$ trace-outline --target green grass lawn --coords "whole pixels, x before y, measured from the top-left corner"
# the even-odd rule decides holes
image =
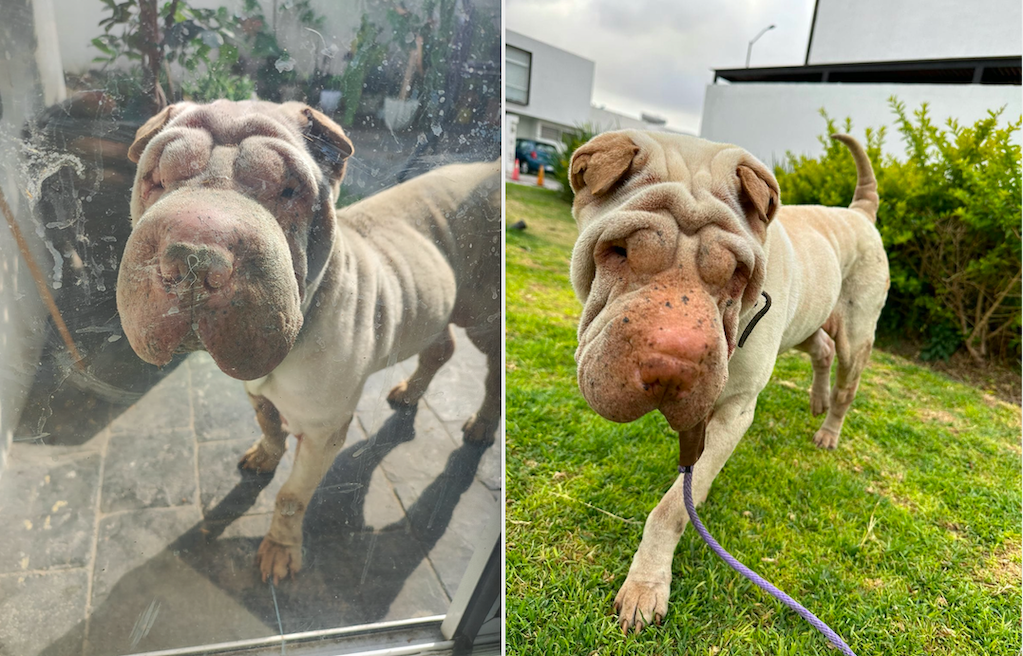
[[[712,488],[700,517],[722,545],[830,624],[860,656],[896,654],[1020,654],[1021,546],[1020,409],[892,355],[875,350],[835,452],[819,451],[810,440],[820,421],[810,415],[808,391],[812,375],[808,356],[794,352],[782,355],[757,407],[757,418]],[[643,520],[675,478],[677,441],[659,414],[625,425],[610,423],[591,411],[577,390],[574,354],[579,305],[571,289],[567,268],[576,231],[568,208],[551,191],[508,185],[507,224],[524,219],[528,229],[509,232],[507,243],[507,632],[508,654],[822,654],[836,654],[807,623],[727,567],[690,528],[675,553],[671,601],[663,626],[625,637],[621,632],[611,605],[641,538]]]

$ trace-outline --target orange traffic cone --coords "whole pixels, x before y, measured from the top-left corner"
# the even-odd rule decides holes
[[[520,174],[519,170],[520,166],[519,160],[516,158],[514,161],[514,167],[511,173],[511,181],[518,181],[520,178]]]
[[[541,165],[538,171],[537,182],[537,186],[542,187],[544,186],[544,180],[545,170],[543,165]]]

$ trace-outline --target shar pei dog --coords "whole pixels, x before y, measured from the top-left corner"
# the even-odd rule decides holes
[[[578,385],[591,408],[610,421],[629,422],[657,409],[679,436],[680,466],[693,466],[695,503],[704,501],[712,483],[753,420],[759,394],[769,381],[778,353],[794,347],[809,354],[814,369],[810,403],[814,415],[827,414],[812,441],[821,448],[834,449],[872,347],[876,325],[890,286],[887,258],[875,224],[879,198],[870,162],[859,143],[844,134],[833,136],[850,148],[859,178],[850,208],[781,205],[778,183],[770,170],[744,149],[692,137],[621,130],[599,135],[574,152],[569,178],[575,193],[573,212],[580,233],[571,262],[572,285],[584,305],[578,332]],[[622,629],[637,631],[666,617],[674,549],[688,521],[681,475],[646,519],[642,540],[615,601]],[[830,371],[837,359],[836,385],[830,386]]]
[[[338,124],[305,104],[218,101],[208,105],[178,104],[166,108],[139,129],[128,156],[138,164],[130,205],[132,228],[118,273],[117,302],[124,330],[134,351],[149,364],[166,365],[174,354],[205,349],[224,373],[244,382],[263,435],[242,457],[240,467],[261,472],[274,471],[284,453],[288,433],[298,438],[293,469],[277,496],[269,531],[258,549],[257,562],[263,578],[277,581],[302,568],[302,519],[312,495],[343,444],[366,378],[373,372],[418,353],[418,369],[388,395],[392,405],[416,405],[436,372],[454,353],[451,324],[462,326],[488,359],[484,403],[463,428],[467,442],[492,443],[501,413],[500,175],[498,163],[450,165],[427,173],[337,212],[334,207],[353,146]]]

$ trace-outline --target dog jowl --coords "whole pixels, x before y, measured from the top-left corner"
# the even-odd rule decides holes
[[[848,136],[836,135],[854,154],[859,180],[851,207],[782,206],[778,184],[770,170],[744,149],[690,137],[628,130],[601,134],[575,151],[569,176],[575,195],[573,213],[580,233],[572,255],[572,283],[584,307],[579,326],[577,356],[579,388],[592,408],[607,419],[624,423],[658,410],[679,435],[679,465],[694,465],[695,501],[703,502],[712,482],[754,418],[757,396],[769,380],[778,353],[793,347],[809,353],[813,364],[812,413],[828,415],[813,440],[820,447],[834,448],[872,346],[874,330],[889,287],[887,260],[875,225],[878,200],[873,172],[861,146]],[[688,520],[683,504],[680,477],[647,519],[643,540],[615,602],[623,629],[639,629],[666,616],[673,550]],[[835,389],[829,388],[832,361],[838,361]],[[753,324],[755,328],[740,349],[740,336]],[[763,314],[768,297],[774,302]]]

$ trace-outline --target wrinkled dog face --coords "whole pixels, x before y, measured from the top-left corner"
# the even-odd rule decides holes
[[[117,302],[126,336],[139,357],[152,364],[165,365],[175,353],[206,349],[226,374],[247,381],[270,373],[289,352],[303,323],[302,303],[315,291],[332,249],[335,219],[333,205],[351,145],[337,124],[303,104],[218,101],[210,105],[177,104],[169,107],[141,127],[128,154],[138,165],[131,203],[132,233],[126,245],[119,272]]]
[[[577,357],[579,386],[591,407],[605,418],[620,422],[632,421],[655,409],[662,412],[674,430],[684,433],[704,424],[727,379],[727,362],[736,345],[740,314],[754,306],[763,284],[765,262],[763,248],[767,227],[780,203],[777,182],[761,163],[740,148],[677,135],[625,131],[601,134],[576,151],[571,162],[571,183],[576,194],[573,210],[580,232],[573,255],[572,278],[576,293],[585,305],[579,328]],[[702,450],[702,431],[694,448]]]

